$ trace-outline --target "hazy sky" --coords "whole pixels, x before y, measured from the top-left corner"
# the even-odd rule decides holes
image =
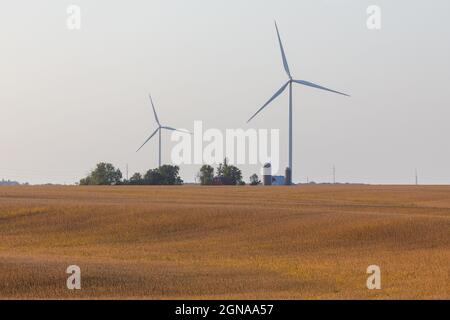
[[[209,0],[113,1],[11,0],[3,3],[0,18],[0,178],[39,183],[75,183],[100,161],[112,162],[124,171],[127,162],[132,173],[157,166],[157,140],[152,141],[139,153],[134,152],[156,127],[147,96],[150,91],[154,97],[161,121],[171,126],[192,129],[194,120],[204,120],[204,128],[279,128],[282,142],[280,159],[283,167],[287,166],[287,139],[288,99],[286,93],[247,126],[246,121],[287,79],[282,66],[273,20],[277,19],[292,73],[297,78],[309,80],[352,94],[349,98],[299,86],[294,88],[294,180],[331,181],[332,165],[336,164],[338,181],[377,183],[413,183],[416,166],[423,184],[450,184],[450,43],[449,0],[443,0],[339,0],[215,1]],[[380,31],[368,30],[366,8],[374,3],[382,8],[382,27]],[[81,31],[68,31],[66,9],[71,3],[81,7]],[[186,181],[192,181],[199,166],[183,165],[180,172]],[[165,133],[163,162],[169,161],[170,137]],[[260,168],[251,165],[242,167],[246,179]]]

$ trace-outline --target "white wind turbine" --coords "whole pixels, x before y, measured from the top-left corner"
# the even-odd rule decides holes
[[[292,84],[295,83],[315,88],[324,90],[343,95],[348,96],[349,95],[333,90],[324,87],[305,80],[294,80],[291,75],[286,57],[276,22],[275,23],[276,30],[277,32],[278,40],[281,52],[283,64],[285,70],[289,78],[289,80],[268,100],[247,122],[249,122],[260,112],[276,98],[289,86],[289,164],[290,176],[292,180]],[[291,181],[288,182],[291,183]]]
[[[184,133],[191,134],[189,131],[181,130],[166,126],[162,126],[158,118],[153,102],[151,95],[149,95],[150,100],[152,107],[155,119],[158,125],[158,127],[149,137],[136,152],[138,152],[153,136],[157,133],[159,133],[159,167],[161,167],[161,135],[162,129],[166,129],[166,130],[182,132]]]

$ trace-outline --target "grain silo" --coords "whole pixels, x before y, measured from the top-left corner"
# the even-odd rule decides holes
[[[263,168],[263,181],[264,185],[268,186],[272,185],[272,180],[271,165],[270,163],[266,163]]]
[[[285,171],[285,185],[292,185],[292,175],[291,170],[288,166]]]

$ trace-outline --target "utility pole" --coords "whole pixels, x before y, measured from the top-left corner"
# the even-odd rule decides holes
[[[415,184],[418,185],[419,184],[418,181],[418,172],[416,167],[415,172]]]
[[[336,184],[336,172],[334,164],[333,167],[333,184]]]
[[[126,179],[128,180],[129,179],[128,174],[128,162],[126,165]]]

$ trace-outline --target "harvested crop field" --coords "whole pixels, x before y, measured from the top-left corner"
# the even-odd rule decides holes
[[[289,187],[209,187],[191,186],[169,187],[0,187],[0,298],[73,299],[85,298],[144,299],[450,299],[450,186],[388,186],[318,185]],[[70,265],[81,266],[82,290],[68,290],[66,286],[66,268]],[[378,265],[381,269],[382,290],[367,290],[368,265]]]

